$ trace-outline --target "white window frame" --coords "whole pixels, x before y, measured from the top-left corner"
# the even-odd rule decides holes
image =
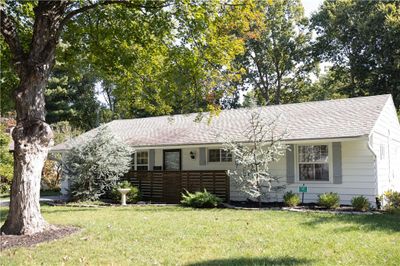
[[[224,151],[224,149],[222,148],[207,148],[207,163],[213,164],[214,163],[232,163],[233,161],[233,155],[231,152],[231,160],[229,161],[222,161],[222,151]],[[219,160],[220,161],[210,161],[209,151],[211,150],[219,150],[219,155],[220,153]]]
[[[147,172],[149,169],[149,151],[147,150],[137,150],[135,153],[135,158],[134,160],[135,162],[134,168],[137,172],[137,167],[140,166],[147,166]],[[147,154],[147,164],[138,164],[138,158],[137,154],[140,152],[146,152]],[[145,171],[144,169],[143,171]]]
[[[332,147],[332,143],[301,143],[303,144],[298,144],[294,145],[294,151],[295,161],[294,159],[295,165],[295,182],[297,183],[312,184],[333,184],[333,168]],[[310,180],[304,181],[306,180],[300,180],[299,165],[300,164],[299,159],[299,146],[311,146],[314,145],[314,146],[321,145],[327,145],[328,147],[328,161],[329,177],[329,181],[316,180],[314,181]]]

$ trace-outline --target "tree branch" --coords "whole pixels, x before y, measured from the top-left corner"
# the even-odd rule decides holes
[[[171,4],[167,4],[167,1],[151,1],[152,5],[134,3],[128,0],[103,0],[105,1],[100,1],[94,4],[89,5],[70,11],[65,17],[62,22],[62,26],[63,26],[71,19],[75,16],[82,13],[100,6],[112,5],[113,4],[119,4],[124,5],[130,8],[135,8],[156,9],[161,9],[161,8],[169,6]]]
[[[100,1],[94,4],[92,4],[78,8],[67,13],[61,22],[57,34],[59,37],[66,23],[73,18],[73,17],[77,15],[96,8],[100,6],[103,6],[115,4],[122,4],[130,8],[135,8],[156,9],[161,9],[161,8],[169,6],[171,4],[167,4],[166,5],[167,1],[150,1],[155,5],[140,4],[136,3],[136,4],[128,0],[103,0],[105,1]]]
[[[2,34],[12,53],[14,58],[17,62],[21,61],[24,56],[24,52],[22,47],[20,41],[15,23],[13,19],[9,16],[8,16],[4,10],[4,6],[1,6],[0,9],[1,15],[0,13],[1,27],[1,34]]]

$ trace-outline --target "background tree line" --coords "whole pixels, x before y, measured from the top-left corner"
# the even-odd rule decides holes
[[[327,1],[308,19],[304,14],[304,10],[300,0],[257,1],[263,13],[251,18],[253,22],[246,31],[235,33],[244,46],[236,41],[214,36],[224,31],[234,31],[237,27],[232,24],[241,20],[240,13],[231,13],[231,18],[221,18],[212,25],[208,23],[209,17],[200,15],[193,19],[193,29],[171,32],[171,23],[181,23],[159,16],[146,14],[137,10],[129,11],[116,7],[84,13],[68,25],[62,36],[57,51],[57,60],[46,90],[46,119],[50,124],[66,120],[74,127],[85,131],[116,118],[129,118],[204,111],[216,108],[236,108],[247,104],[246,98],[255,98],[260,105],[278,104],[391,93],[399,110],[400,103],[400,1],[371,1],[349,0]],[[12,91],[19,81],[10,66],[10,53],[4,39],[0,39],[2,70],[1,87],[1,114],[14,110]],[[231,60],[232,69],[219,69],[214,66],[225,63],[217,60]],[[321,72],[320,67],[321,62],[328,62],[329,70]],[[218,52],[232,54],[223,58],[213,56]],[[211,27],[204,35],[202,27]],[[196,40],[190,43],[181,43],[189,39]],[[99,93],[104,100],[99,102]],[[183,8],[178,12],[188,12]],[[32,10],[21,10],[28,13]],[[213,43],[211,39],[219,40]]]

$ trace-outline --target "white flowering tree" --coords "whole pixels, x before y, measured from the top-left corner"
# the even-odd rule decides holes
[[[228,171],[229,176],[233,179],[240,191],[247,195],[250,199],[254,199],[258,201],[260,208],[262,203],[262,199],[267,196],[272,191],[278,191],[286,186],[278,184],[280,178],[271,174],[270,167],[271,163],[279,160],[285,154],[285,150],[289,147],[281,142],[287,133],[286,131],[279,133],[277,128],[280,117],[278,116],[269,120],[263,119],[257,111],[253,110],[250,117],[249,127],[242,132],[245,139],[239,143],[228,139],[224,144],[224,149],[232,153],[237,169]]]
[[[115,185],[119,178],[130,170],[132,162],[132,154],[134,150],[115,137],[107,127],[103,125],[98,131],[94,137],[89,137],[82,141],[77,142],[69,152],[65,156],[63,160],[63,166],[64,178],[67,178],[69,182],[71,195],[73,199],[82,200],[96,200]]]

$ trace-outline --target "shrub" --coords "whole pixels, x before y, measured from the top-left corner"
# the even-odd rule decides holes
[[[0,194],[6,194],[10,193],[11,186],[10,185],[8,182],[4,182],[0,181]]]
[[[58,161],[50,160],[46,160],[43,169],[42,173],[41,186],[42,189],[51,190],[60,189],[61,173],[61,165]]]
[[[187,191],[185,191],[187,192],[182,194],[182,198],[181,203],[184,206],[196,208],[214,208],[219,206],[222,202],[222,200],[218,197],[210,193],[209,193],[205,188],[203,192],[199,192],[191,193]]]
[[[331,192],[329,193],[320,194],[318,197],[318,203],[322,206],[331,209],[335,209],[339,207],[340,205],[340,198],[338,194],[336,193]]]
[[[121,201],[121,193],[117,190],[120,188],[130,188],[130,190],[126,195],[126,202],[132,204],[136,203],[139,201],[140,197],[139,189],[136,187],[132,185],[127,181],[124,181],[114,186],[110,193],[110,198],[113,202],[118,203]]]
[[[72,199],[79,200],[96,200],[107,191],[112,189],[115,185],[117,180],[131,168],[132,155],[133,151],[124,143],[113,135],[107,127],[100,127],[94,137],[90,137],[81,136],[81,141],[76,143],[66,155],[63,161],[64,173],[69,182]]]
[[[363,196],[356,196],[352,198],[351,203],[353,208],[358,211],[365,211],[369,210],[370,206],[370,204],[367,198]]]
[[[9,152],[9,146],[12,140],[10,135],[9,134],[5,132],[6,126],[1,123],[0,124],[0,192],[3,193],[7,193],[9,192],[12,181],[13,175],[13,169],[14,165],[13,161],[13,157],[12,153]]]
[[[291,191],[289,191],[284,194],[283,199],[286,206],[293,207],[297,206],[300,202],[300,197],[296,194]]]
[[[392,211],[400,208],[400,192],[392,191],[394,190],[390,190],[385,192],[384,193],[381,197],[381,201],[384,205],[384,208],[387,210]]]

